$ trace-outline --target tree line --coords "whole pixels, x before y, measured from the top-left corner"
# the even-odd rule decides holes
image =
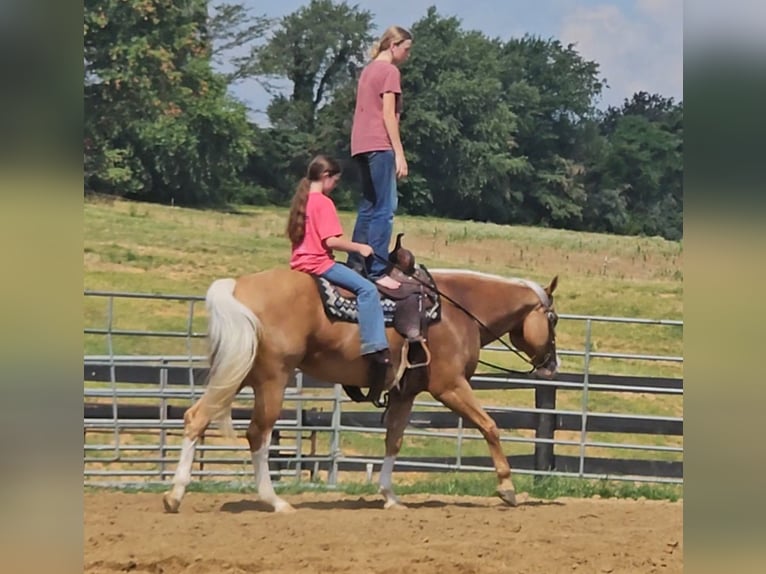
[[[328,152],[349,166],[335,199],[341,208],[355,208],[357,193],[356,176],[349,161],[349,138],[357,77],[375,37],[372,13],[345,2],[314,0],[281,19],[269,19],[235,3],[211,6],[207,0],[85,0],[84,165],[86,190],[145,200],[193,206],[211,206],[238,203],[287,205],[311,155]],[[637,92],[620,106],[598,110],[598,100],[608,80],[601,76],[598,63],[584,59],[572,45],[532,36],[503,39],[464,29],[458,18],[441,16],[433,6],[410,26],[415,42],[409,59],[402,67],[403,108],[401,131],[410,174],[399,184],[401,213],[626,234],[660,235],[670,239],[682,238],[683,104],[658,94]],[[248,77],[257,80],[270,95],[267,127],[249,120],[247,107],[231,95],[231,85]]]

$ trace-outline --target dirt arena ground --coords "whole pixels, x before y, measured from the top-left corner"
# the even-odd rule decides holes
[[[110,574],[121,572],[161,574],[258,573],[263,574],[312,573],[440,574],[529,573],[681,573],[683,569],[683,503],[677,502],[585,499],[523,500],[521,506],[510,509],[494,498],[413,495],[402,497],[409,509],[384,511],[378,496],[353,496],[329,493],[285,496],[299,511],[288,515],[270,513],[252,494],[187,494],[179,515],[164,514],[160,494],[133,494],[110,492],[89,492],[84,495],[84,571],[89,574]]]

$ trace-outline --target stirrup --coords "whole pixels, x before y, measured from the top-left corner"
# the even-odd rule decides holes
[[[424,367],[429,365],[431,361],[431,354],[425,338],[415,339],[412,342],[418,342],[425,353],[425,360],[417,363],[410,363],[408,355],[409,353],[410,343],[409,339],[404,341],[402,352],[402,364],[404,365],[404,369],[411,369]]]
[[[389,392],[385,391],[376,397],[372,398],[371,402],[375,407],[380,408],[387,408],[389,403]],[[382,396],[382,401],[381,399]]]

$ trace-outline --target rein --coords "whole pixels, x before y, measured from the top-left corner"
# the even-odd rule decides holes
[[[478,359],[478,363],[497,369],[508,374],[521,375],[527,375],[533,373],[538,367],[520,351],[502,339],[502,335],[498,335],[470,311],[461,304],[440,290],[435,283],[431,285],[414,275],[410,275],[394,263],[378,255],[373,252],[372,255],[387,265],[390,265],[429,289],[434,290],[438,295],[451,303],[489,333],[493,337],[492,341],[499,341],[508,350],[516,354],[518,357],[531,366],[530,371],[520,371],[504,367]]]

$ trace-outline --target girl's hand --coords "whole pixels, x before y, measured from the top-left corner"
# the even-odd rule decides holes
[[[357,250],[359,254],[366,258],[370,256],[373,252],[373,250],[369,245],[365,244],[356,244],[358,245],[358,249]]]
[[[395,167],[397,179],[407,177],[408,173],[408,166],[407,162],[403,153],[401,154],[395,154]]]

